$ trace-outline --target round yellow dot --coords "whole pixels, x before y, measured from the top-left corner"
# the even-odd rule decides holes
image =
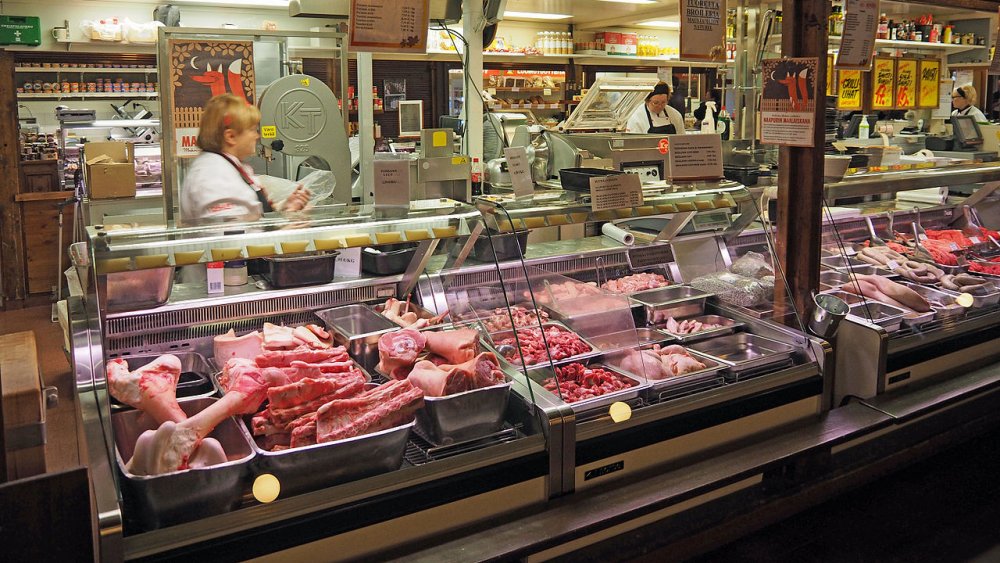
[[[632,412],[630,406],[626,403],[618,401],[611,404],[609,408],[609,413],[614,423],[623,422],[629,420]]]
[[[955,302],[961,306],[966,308],[971,307],[974,303],[974,298],[971,294],[963,293],[955,298]]]
[[[269,503],[275,500],[279,496],[280,490],[280,481],[272,474],[265,473],[258,476],[254,481],[252,488],[252,492],[255,499],[262,503]]]

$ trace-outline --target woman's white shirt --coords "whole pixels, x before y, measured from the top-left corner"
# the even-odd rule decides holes
[[[247,183],[234,165],[242,167],[252,180],[253,171],[235,159],[215,153],[203,152],[193,160],[187,171],[180,193],[182,222],[195,223],[206,218],[224,218],[229,217],[253,220],[260,218],[263,212],[263,207],[254,190]]]
[[[654,127],[669,125],[673,125],[677,134],[684,134],[685,132],[683,116],[677,110],[670,106],[665,106],[664,110],[658,114],[650,113]],[[644,102],[635,110],[626,123],[626,132],[631,133],[647,133],[650,127],[649,119],[646,114],[646,107]]]
[[[963,115],[972,116],[977,123],[981,123],[988,122],[988,120],[981,110],[977,107],[973,105],[968,105],[964,110],[953,110],[952,115]]]

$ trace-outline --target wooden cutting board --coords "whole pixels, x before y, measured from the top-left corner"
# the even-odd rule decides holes
[[[42,389],[37,358],[37,350],[34,332],[26,331],[0,335],[0,388],[3,404],[3,427],[9,439],[5,440],[7,461],[8,479],[13,480],[40,474],[46,472],[45,450],[44,443],[35,446],[19,449],[12,449],[16,444],[12,443],[10,431],[18,432],[20,428],[35,426],[36,433],[40,424],[44,430],[45,417]]]

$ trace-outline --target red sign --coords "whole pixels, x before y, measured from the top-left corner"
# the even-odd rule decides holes
[[[669,147],[669,139],[664,138],[659,141],[658,145],[658,149],[661,154],[667,154]]]

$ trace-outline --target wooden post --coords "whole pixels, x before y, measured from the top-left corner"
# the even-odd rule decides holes
[[[778,257],[789,283],[792,300],[801,315],[807,314],[811,302],[810,292],[818,287],[820,250],[822,229],[821,212],[823,201],[823,150],[825,139],[824,125],[826,102],[822,83],[826,75],[828,38],[827,27],[830,4],[828,0],[783,0],[782,52],[785,57],[817,57],[819,61],[816,78],[818,92],[814,113],[815,122],[812,147],[780,147],[779,159],[777,249]],[[778,284],[779,292],[776,297],[783,296],[782,285]]]
[[[17,102],[14,81],[14,56],[8,51],[0,51],[0,122],[7,125],[0,127],[0,178],[4,179],[0,184],[0,277],[2,281],[4,307],[8,306],[7,301],[18,301],[26,298],[25,271],[25,259],[22,235],[22,218],[21,206],[15,201],[15,197],[20,191],[20,179],[19,166],[20,154],[17,112]]]

